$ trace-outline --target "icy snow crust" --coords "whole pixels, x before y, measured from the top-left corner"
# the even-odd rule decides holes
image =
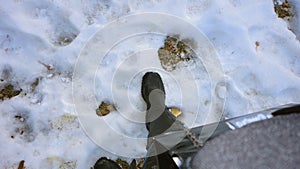
[[[91,128],[100,121],[95,111],[102,100],[113,101],[118,110],[102,118],[113,130],[127,138],[145,139],[147,135],[142,119],[145,106],[140,95],[140,80],[144,72],[151,70],[160,72],[165,83],[167,106],[179,106],[184,111],[180,120],[186,122],[189,127],[205,124],[214,94],[225,101],[223,116],[234,117],[292,102],[300,102],[300,46],[295,34],[299,34],[299,17],[296,15],[293,23],[296,33],[291,32],[288,28],[288,24],[275,14],[272,1],[251,0],[247,1],[231,0],[201,0],[171,1],[163,0],[95,1],[19,1],[5,1],[0,8],[0,85],[1,89],[7,84],[12,84],[17,88],[23,88],[21,94],[11,99],[0,102],[1,128],[0,148],[1,168],[16,168],[21,160],[25,160],[25,167],[30,168],[89,168],[101,155],[115,159],[121,155],[106,151],[97,142],[82,125],[82,112],[78,110],[76,102],[81,97],[72,96],[82,96],[82,102],[89,103],[87,114],[96,121],[89,124]],[[209,74],[213,67],[205,64],[205,60],[199,61],[199,68],[189,74],[193,64],[181,65],[172,73],[161,70],[156,50],[163,45],[166,32],[161,32],[132,36],[111,47],[110,51],[100,60],[96,60],[90,67],[79,60],[85,47],[93,36],[116,19],[121,21],[123,17],[146,12],[153,12],[173,15],[198,28],[209,40],[218,54],[218,61],[221,65],[214,68],[223,71],[226,82],[215,88]],[[95,126],[94,131],[102,140],[124,152],[123,159],[145,155],[145,141],[137,144],[111,138],[106,128]],[[88,80],[82,81],[80,90],[72,90],[76,76],[81,72]],[[297,14],[300,10],[298,0],[293,2]],[[94,89],[92,93],[84,93],[83,87]],[[39,84],[33,89],[32,84],[39,78]],[[148,65],[146,69],[137,69],[137,66]],[[76,73],[78,66],[83,65],[83,70]],[[97,52],[97,48],[91,48],[90,52]],[[105,36],[117,36],[117,33]],[[93,63],[89,59],[86,63]],[[141,54],[146,59],[141,59]]]
[[[199,30],[195,29],[191,24],[184,22],[179,18],[164,14],[152,13],[146,13],[142,14],[132,15],[123,18],[106,26],[93,36],[81,52],[76,65],[73,78],[74,103],[79,116],[80,121],[87,133],[95,142],[108,151],[119,155],[133,157],[144,157],[145,153],[137,156],[136,152],[132,152],[132,147],[127,145],[134,145],[138,149],[145,149],[147,141],[147,131],[141,129],[145,129],[145,106],[140,94],[142,76],[148,71],[153,71],[158,72],[163,75],[165,84],[168,84],[168,89],[167,105],[173,104],[181,108],[185,113],[180,119],[188,126],[193,126],[197,120],[196,125],[200,123],[209,123],[217,121],[221,119],[224,99],[217,94],[222,86],[224,89],[224,78],[218,58],[217,54],[212,45]],[[148,38],[143,39],[145,33],[149,37],[153,37],[155,32],[161,32],[161,34],[179,34],[182,38],[189,39],[194,38],[194,44],[201,44],[201,47],[194,48],[195,53],[200,56],[189,63],[185,65],[178,66],[177,71],[168,72],[162,69],[158,56],[157,47],[134,46],[137,44],[146,44],[150,42]],[[106,118],[95,118],[94,111],[101,100],[106,100],[113,101],[118,110]],[[212,96],[206,100],[211,100],[211,104],[205,118],[204,114],[197,119],[199,108],[199,104],[205,105],[204,100],[199,100],[204,93]],[[92,105],[94,96],[93,93],[100,93],[104,91],[105,93],[97,95],[95,105]],[[95,78],[93,73],[96,69],[100,60],[99,69]],[[98,85],[94,91],[93,83],[86,85],[87,80]],[[198,92],[198,86],[205,86],[203,91]],[[122,151],[117,147],[126,145]],[[124,46],[131,46],[130,51]],[[105,129],[100,134],[98,129]],[[139,98],[139,100],[131,101],[129,100]],[[111,147],[112,139],[115,141]],[[110,136],[104,138],[103,135]],[[136,81],[131,83],[132,79]],[[174,98],[174,101],[168,98]],[[118,119],[117,123],[114,119]],[[113,55],[118,57],[111,57]]]

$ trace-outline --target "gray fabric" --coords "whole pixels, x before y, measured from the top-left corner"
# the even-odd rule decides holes
[[[242,128],[232,131],[227,132],[207,142],[201,150],[196,154],[191,163],[193,169],[201,168],[202,169],[242,169],[295,169],[300,167],[300,114],[291,114],[293,115],[280,116],[267,120],[251,124]]]
[[[147,109],[146,118],[146,122],[149,123],[153,122],[154,121],[160,117],[164,112],[166,108],[165,103],[165,99],[163,90],[155,89],[150,92],[149,97],[150,106],[148,110]]]

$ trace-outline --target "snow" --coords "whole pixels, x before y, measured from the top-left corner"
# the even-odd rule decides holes
[[[248,1],[234,0],[188,0],[184,1],[158,0],[100,1],[93,0],[75,1],[27,1],[17,0],[4,2],[0,9],[0,90],[7,84],[12,84],[17,88],[23,89],[20,95],[0,102],[1,128],[0,150],[1,168],[17,168],[20,161],[24,159],[26,168],[87,168],[92,166],[99,157],[107,156],[113,159],[120,157],[128,161],[132,158],[142,158],[145,154],[147,131],[144,125],[145,104],[140,95],[140,85],[143,74],[148,71],[159,72],[165,84],[167,105],[180,108],[184,113],[179,119],[189,127],[196,126],[219,120],[222,115],[230,118],[289,103],[300,103],[300,46],[299,41],[300,29],[300,1],[291,0],[295,14],[291,23],[277,17],[272,0],[265,1],[255,0]],[[167,34],[179,34],[181,38],[193,39],[196,43],[195,51],[201,57],[194,62],[180,64],[173,72],[162,70],[158,57],[157,51],[162,45]],[[97,117],[95,110],[102,100],[112,102],[116,105],[117,110],[104,117]],[[31,85],[39,78],[38,84],[34,89]]]

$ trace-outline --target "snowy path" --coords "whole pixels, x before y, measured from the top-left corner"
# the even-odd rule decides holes
[[[81,51],[93,35],[112,21],[127,15],[145,12],[158,12],[176,16],[200,29],[212,44],[218,54],[218,61],[222,66],[195,69],[194,75],[189,75],[184,66],[170,73],[162,70],[157,56],[156,50],[163,46],[167,33],[137,35],[129,38],[114,46],[104,58],[84,67],[85,77],[94,81],[82,81],[81,87],[92,87],[95,91],[90,95],[82,98],[83,102],[90,103],[89,115],[94,116],[97,124],[96,106],[103,100],[112,102],[117,105],[117,110],[104,117],[114,130],[128,137],[143,138],[147,136],[145,128],[141,121],[145,107],[140,95],[140,79],[145,71],[156,70],[160,72],[165,83],[168,106],[182,107],[183,116],[179,119],[186,122],[193,121],[189,126],[202,125],[212,103],[210,91],[215,91],[217,96],[225,100],[224,115],[229,118],[292,102],[300,102],[300,44],[299,40],[300,30],[300,3],[296,0],[291,0],[295,15],[290,25],[275,14],[272,0],[222,0],[188,0],[184,1],[152,0],[102,1],[91,0],[33,1],[14,0],[2,2],[0,9],[0,91],[10,84],[17,90],[23,89],[20,94],[9,99],[0,100],[1,131],[0,138],[0,168],[17,168],[21,160],[25,160],[25,168],[89,168],[101,156],[108,156],[114,159],[119,156],[107,152],[97,145],[88,137],[78,119],[79,113],[74,102],[73,93],[83,91],[72,91],[72,85],[75,65],[85,64],[77,62]],[[139,142],[138,146],[112,139],[105,130],[96,126],[95,130],[103,140],[113,146],[121,144],[118,149],[136,157],[144,155],[145,142]],[[226,83],[222,88],[212,89],[209,74],[210,70],[223,70]],[[100,47],[89,52],[97,53]],[[118,33],[106,36],[118,37]],[[199,48],[205,44],[197,44]],[[143,66],[148,68],[142,71]]]

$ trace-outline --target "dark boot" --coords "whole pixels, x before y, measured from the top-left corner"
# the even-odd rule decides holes
[[[145,101],[147,105],[146,124],[146,126],[149,132],[149,137],[152,137],[158,135],[162,133],[166,130],[174,123],[176,119],[175,118],[168,110],[165,105],[165,91],[163,83],[159,74],[151,72],[147,72],[143,77],[142,84],[142,96]]]
[[[121,169],[121,167],[115,162],[111,160],[106,158],[107,157],[102,157],[98,160],[97,161],[94,166],[94,169]]]
[[[149,96],[151,92],[152,91],[156,89],[162,91],[162,92],[165,98],[165,91],[163,83],[159,74],[157,73],[151,72],[147,72],[143,77],[142,82],[141,93],[143,98],[147,105],[147,110],[149,109],[151,105],[149,100]],[[165,104],[164,102],[163,104]]]

